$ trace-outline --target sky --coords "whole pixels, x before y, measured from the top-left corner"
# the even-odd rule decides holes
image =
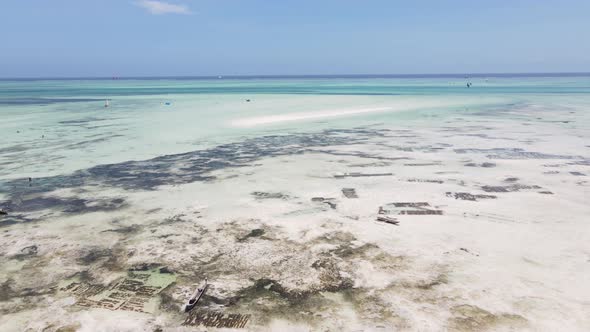
[[[590,0],[307,0],[0,0],[0,77],[76,77],[151,76],[397,74],[572,72],[590,72]]]

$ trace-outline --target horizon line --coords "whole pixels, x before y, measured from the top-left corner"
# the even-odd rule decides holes
[[[532,77],[590,76],[590,71],[588,72],[495,72],[455,73],[429,73],[407,74],[262,74],[240,75],[231,74],[227,75],[184,75],[176,76],[172,75],[138,76],[39,76],[0,77],[1,81],[20,80],[113,80],[148,79],[237,79],[294,78],[402,78],[463,77],[467,78],[472,77],[507,77],[511,76]]]

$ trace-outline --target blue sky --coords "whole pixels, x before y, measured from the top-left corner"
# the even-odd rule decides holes
[[[516,72],[590,72],[590,0],[431,0],[337,0],[165,0],[0,0],[0,77],[133,76],[318,74],[378,74]]]

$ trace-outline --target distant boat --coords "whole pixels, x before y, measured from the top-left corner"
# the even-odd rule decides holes
[[[107,99],[105,99],[105,103],[104,107],[106,108],[110,106],[110,101]]]

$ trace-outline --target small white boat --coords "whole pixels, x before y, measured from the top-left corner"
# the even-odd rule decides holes
[[[106,108],[110,106],[110,100],[109,99],[105,99],[105,103],[104,107]]]
[[[191,310],[195,307],[202,296],[205,292],[208,286],[208,282],[206,278],[203,286],[199,288],[192,294],[187,303],[184,307],[184,311],[187,312]]]

